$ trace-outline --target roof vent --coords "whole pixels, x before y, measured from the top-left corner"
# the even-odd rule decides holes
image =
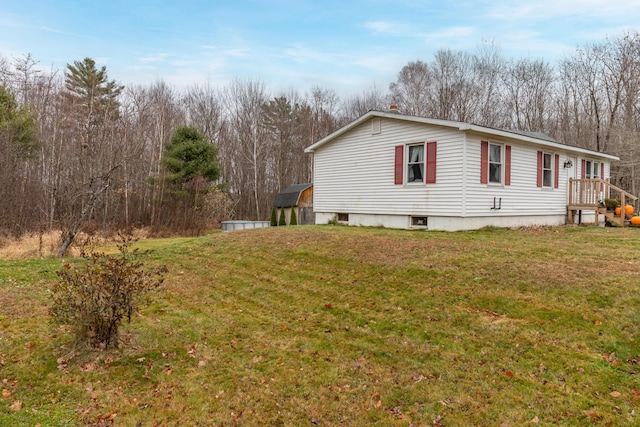
[[[390,105],[389,110],[389,112],[395,113],[399,113],[399,111],[398,106],[394,104],[395,105]]]

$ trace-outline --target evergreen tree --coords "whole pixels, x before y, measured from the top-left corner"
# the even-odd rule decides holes
[[[166,178],[172,183],[180,185],[184,185],[200,177],[209,182],[217,180],[220,176],[220,169],[217,155],[218,151],[216,146],[208,141],[204,135],[203,135],[194,128],[187,126],[181,126],[175,131],[166,147],[166,151],[164,161],[170,173]]]
[[[15,156],[21,158],[28,158],[32,157],[40,146],[37,137],[37,133],[36,122],[28,110],[19,107],[13,94],[3,84],[0,88],[0,152],[5,159]]]
[[[297,218],[295,210],[295,207],[292,207],[291,209],[290,224],[288,225],[297,225]]]
[[[287,224],[286,225],[285,213],[283,208],[281,208],[280,211],[280,215],[279,219],[278,226],[286,226]]]
[[[173,134],[166,147],[164,163],[168,170],[167,179],[172,186],[173,201],[177,207],[182,207],[185,217],[193,217],[200,207],[202,196],[208,193],[211,187],[211,183],[220,177],[220,168],[218,160],[216,145],[207,140],[205,136],[192,127],[186,126],[181,126]]]
[[[277,226],[276,211],[275,207],[272,207],[270,223],[271,226]]]

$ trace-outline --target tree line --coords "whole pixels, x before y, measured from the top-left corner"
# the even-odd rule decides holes
[[[613,166],[612,182],[636,195],[640,186],[639,156],[640,116],[640,35],[636,32],[582,46],[553,65],[542,58],[506,58],[493,41],[484,41],[472,52],[439,49],[430,61],[415,60],[406,64],[386,90],[375,87],[342,99],[333,89],[316,87],[304,94],[294,89],[275,93],[261,80],[235,79],[221,88],[204,81],[179,90],[161,81],[126,87],[109,78],[105,67],[98,68],[91,58],[74,61],[63,70],[43,71],[31,54],[11,59],[0,56],[0,163],[0,234],[14,235],[59,229],[67,236],[81,228],[106,231],[130,227],[149,227],[157,233],[197,233],[223,219],[268,219],[275,195],[292,183],[312,182],[312,159],[303,149],[371,109],[385,110],[394,103],[402,113],[472,123],[497,128],[541,132],[567,144],[618,155],[622,160]],[[215,155],[217,174],[203,166],[185,179],[175,165],[170,156],[184,157],[185,150],[169,143],[178,130],[185,126],[197,132],[195,136],[183,130],[182,138],[205,141],[196,151]]]

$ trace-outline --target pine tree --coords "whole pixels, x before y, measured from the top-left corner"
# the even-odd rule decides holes
[[[275,207],[272,207],[270,223],[271,226],[277,226],[276,211]]]
[[[297,225],[297,218],[295,210],[295,207],[292,207],[291,209],[290,224],[288,225]]]
[[[280,209],[280,215],[279,219],[278,226],[286,226],[287,224],[286,225],[285,213],[284,209]]]

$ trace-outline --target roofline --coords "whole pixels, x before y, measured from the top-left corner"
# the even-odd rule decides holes
[[[393,112],[384,112],[372,110],[308,147],[303,151],[306,153],[313,153],[320,147],[340,136],[372,117],[377,117],[408,121],[418,123],[427,124],[451,128],[461,131],[469,131],[486,134],[492,136],[508,138],[531,143],[550,148],[614,160],[619,160],[618,156],[603,153],[564,144],[508,131],[468,123],[446,120],[404,115]]]

